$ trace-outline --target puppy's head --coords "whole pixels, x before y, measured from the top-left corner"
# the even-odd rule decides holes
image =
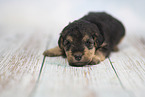
[[[60,48],[64,50],[67,57],[68,61],[71,66],[82,66],[86,65],[90,62],[92,61],[92,57],[94,56],[96,49],[97,48],[103,43],[104,39],[102,35],[101,35],[99,30],[97,26],[96,25],[86,21],[82,20],[80,22],[80,20],[69,24],[69,25],[64,28],[59,39],[58,43]]]

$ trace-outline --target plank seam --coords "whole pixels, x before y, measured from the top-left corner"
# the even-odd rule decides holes
[[[112,68],[114,71],[118,79],[120,84],[121,84],[121,88],[122,87],[124,91],[128,93],[130,97],[135,97],[134,93],[130,91],[126,90],[126,89],[122,83],[114,67],[112,61],[111,63],[111,59],[108,57],[110,63]]]
[[[115,73],[115,74],[117,77],[122,88],[125,89],[125,88],[122,83],[114,67],[112,62],[111,61],[109,57],[108,58],[112,68]]]
[[[43,58],[41,66],[37,80],[35,85],[32,91],[29,95],[28,97],[34,97],[34,94],[39,84],[39,82],[41,75],[44,64],[45,60],[46,57],[44,55]],[[48,48],[48,43],[50,42],[49,39],[50,38],[49,36],[46,44],[46,51]]]
[[[43,59],[39,73],[36,83],[32,91],[28,97],[33,97],[34,96],[34,92],[35,92],[38,86],[40,77],[41,75],[44,64],[45,60],[45,56],[44,55]]]

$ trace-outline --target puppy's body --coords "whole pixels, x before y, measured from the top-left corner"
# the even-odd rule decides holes
[[[79,20],[85,20],[90,22],[96,25],[100,31],[104,38],[104,42],[107,43],[108,46],[107,47],[108,51],[107,49],[108,53],[106,54],[109,55],[110,51],[118,49],[117,48],[116,49],[117,45],[123,37],[125,35],[125,31],[124,27],[121,22],[116,19],[113,17],[103,12],[104,13],[100,12],[102,13],[90,13]]]
[[[77,20],[72,23],[71,23],[64,28],[61,34],[58,42],[59,46],[59,47],[49,50],[45,51],[44,54],[46,56],[53,56],[66,55],[70,65],[75,66],[83,66],[89,64],[96,64],[103,60],[109,55],[112,50],[116,51],[117,49],[117,45],[123,37],[125,34],[125,30],[121,22],[109,15],[103,12],[98,13],[94,13],[92,12],[78,20]]]

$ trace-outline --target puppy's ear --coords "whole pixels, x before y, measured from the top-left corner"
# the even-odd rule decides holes
[[[95,47],[97,48],[101,46],[104,41],[104,39],[103,35],[102,35],[99,33],[94,33],[93,38],[95,42]]]
[[[98,23],[94,26],[94,32],[92,36],[93,36],[95,43],[95,47],[97,48],[101,46],[105,39],[104,38],[103,32],[102,29],[102,25]],[[96,25],[97,25],[97,26],[96,27]]]
[[[63,49],[63,39],[61,34],[58,41],[59,48],[62,49]]]
[[[61,49],[57,46],[57,47],[44,51],[43,55],[46,56],[52,57],[56,56],[60,56],[63,55],[63,50]]]

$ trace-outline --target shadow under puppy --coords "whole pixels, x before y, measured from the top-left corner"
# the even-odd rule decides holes
[[[58,42],[58,46],[54,48],[47,50],[43,53],[45,57],[46,56],[50,56],[51,57],[64,55],[67,57],[68,61],[71,66],[81,66],[94,64],[94,65],[104,60],[109,55],[111,51],[118,51],[117,44],[121,41],[125,34],[125,29],[122,23],[110,15],[104,12],[92,12],[78,20],[75,21],[66,26],[61,33]]]

